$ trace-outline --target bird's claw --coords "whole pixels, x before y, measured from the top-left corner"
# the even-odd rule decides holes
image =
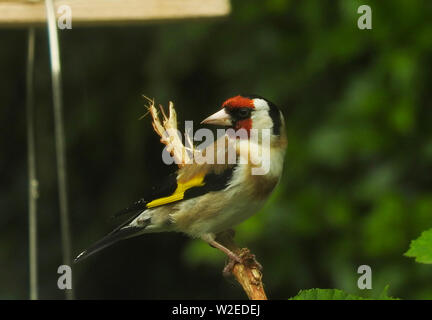
[[[237,261],[233,260],[234,259],[229,259],[224,268],[222,273],[225,278],[229,278],[232,274],[233,273],[233,269]]]
[[[237,263],[242,264],[248,267],[249,268],[255,268],[259,270],[261,272],[263,269],[262,265],[256,260],[256,256],[249,251],[248,249],[244,248],[243,250],[242,248],[240,255],[236,255],[232,257],[230,256],[228,257],[228,261],[225,266],[223,270],[223,273],[224,277],[228,277],[232,275],[234,267]]]

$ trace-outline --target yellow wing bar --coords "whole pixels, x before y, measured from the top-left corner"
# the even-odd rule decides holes
[[[178,201],[183,199],[185,191],[193,187],[205,186],[204,185],[204,175],[200,176],[196,176],[194,177],[190,180],[186,182],[182,183],[178,183],[177,187],[173,194],[169,196],[156,199],[150,202],[145,207],[150,208],[159,206]]]

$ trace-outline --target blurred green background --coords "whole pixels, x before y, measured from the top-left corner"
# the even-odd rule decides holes
[[[74,255],[111,230],[121,221],[109,220],[113,213],[142,197],[143,193],[174,168],[166,168],[161,159],[162,146],[152,130],[149,118],[137,121],[145,111],[142,93],[165,105],[172,99],[181,119],[199,121],[216,110],[225,99],[242,92],[259,94],[276,103],[285,112],[289,142],[284,176],[265,209],[237,228],[237,243],[250,248],[264,267],[264,280],[269,298],[283,299],[293,296],[302,288],[336,288],[364,296],[377,296],[388,283],[390,295],[403,298],[432,299],[432,267],[418,264],[403,255],[412,239],[432,226],[432,93],[432,1],[357,1],[351,0],[329,1],[246,1],[234,0],[231,16],[225,19],[176,22],[127,27],[77,28],[60,32],[69,182],[70,213]],[[171,298],[246,298],[240,287],[221,276],[225,258],[221,253],[202,242],[173,233],[149,235],[121,242],[75,266],[73,275],[76,298],[164,299]],[[26,29],[0,29],[0,299],[28,298],[27,187],[25,101]],[[61,263],[61,257],[50,79],[46,29],[42,28],[37,31],[36,55],[37,161],[40,186],[39,217],[39,269],[41,298],[63,299],[64,295],[57,288],[57,268]],[[357,290],[357,267],[363,264],[371,265],[373,273],[373,291]],[[360,4],[370,4],[373,11],[373,30],[359,30],[357,9]]]

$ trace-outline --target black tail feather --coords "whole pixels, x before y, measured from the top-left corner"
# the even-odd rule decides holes
[[[121,240],[129,238],[143,231],[144,228],[140,227],[127,227],[127,226],[120,229],[117,229],[113,231],[106,236],[95,243],[87,249],[81,253],[75,258],[74,263],[77,263],[83,260],[97,252]]]
[[[140,199],[132,204],[132,205],[119,211],[113,215],[113,218],[117,218],[118,217],[126,214],[132,212],[140,210],[142,211],[146,209],[146,205],[148,202],[143,199]]]

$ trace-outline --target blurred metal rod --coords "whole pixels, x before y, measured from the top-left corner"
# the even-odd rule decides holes
[[[52,87],[54,113],[55,131],[55,140],[57,164],[57,173],[59,194],[61,233],[62,241],[63,263],[65,265],[71,266],[71,240],[68,211],[67,186],[65,143],[65,139],[63,117],[62,96],[61,73],[61,69],[57,26],[53,0],[45,0],[45,4],[47,17],[49,43],[51,67]],[[70,300],[74,298],[72,285],[72,289],[66,290],[66,298]]]
[[[34,132],[34,72],[35,30],[32,26],[28,32],[28,41],[26,75],[26,115],[27,137],[27,151],[28,173],[28,202],[29,210],[28,214],[29,232],[29,274],[30,300],[38,300],[38,286],[37,265],[38,261],[37,256],[37,209],[38,187],[38,183],[36,175],[35,133]]]

